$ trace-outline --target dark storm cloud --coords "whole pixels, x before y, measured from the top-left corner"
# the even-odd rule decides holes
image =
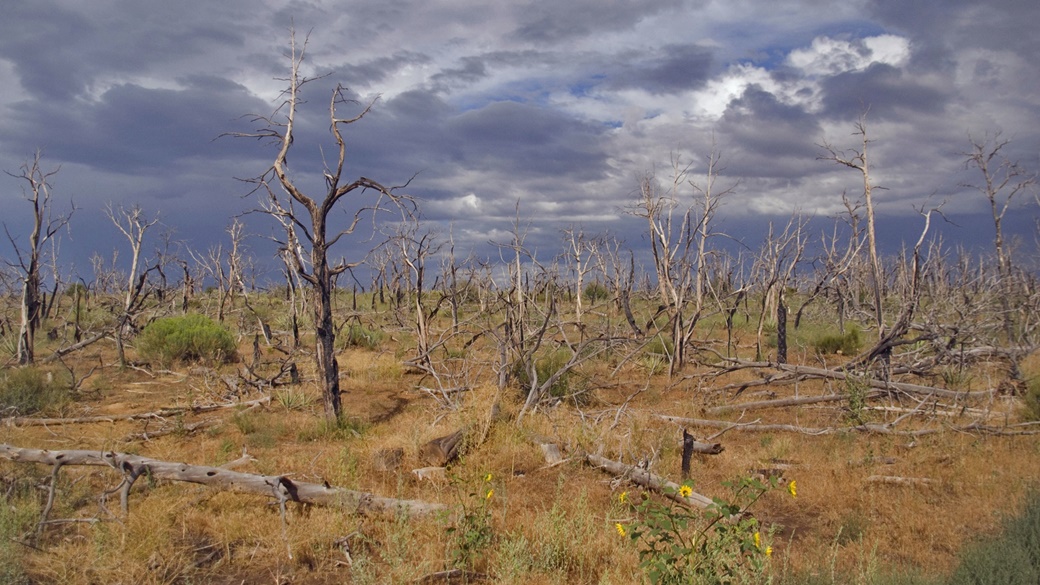
[[[565,2],[554,0],[534,0],[515,7],[518,23],[513,35],[525,41],[539,43],[553,43],[604,32],[631,29],[644,18],[681,5],[680,1],[631,2],[626,0],[572,0]]]
[[[73,10],[59,3],[45,0],[38,2],[19,2],[5,8],[0,24],[0,56],[12,62],[24,88],[37,98],[64,99],[82,95],[100,83],[109,83],[115,75],[160,70],[164,63],[174,63],[187,57],[200,57],[223,48],[243,46],[244,36],[233,27],[223,26],[223,18],[234,4],[224,3],[217,10],[208,3],[194,3],[197,11],[183,10],[192,7],[149,3],[127,2],[104,9],[85,10],[89,5],[76,5],[81,10]]]
[[[615,63],[616,71],[607,72],[608,86],[614,88],[632,88],[641,89],[653,94],[671,94],[701,87],[707,79],[712,65],[712,52],[707,48],[694,44],[685,45],[669,45],[662,47],[649,56],[639,55],[620,63]]]
[[[949,93],[924,84],[905,72],[887,64],[876,63],[862,71],[852,71],[832,76],[822,81],[824,112],[827,116],[839,119],[854,119],[869,108],[871,116],[880,120],[893,119],[916,113],[940,114],[952,97]]]
[[[555,111],[513,102],[497,102],[480,109],[464,113],[448,123],[446,128],[453,143],[458,144],[462,158],[479,169],[492,167],[504,171],[531,173],[571,180],[587,180],[599,177],[603,171],[605,154],[596,144],[604,128],[579,121]]]
[[[85,164],[98,170],[127,174],[172,167],[186,159],[230,156],[236,151],[230,140],[213,142],[222,132],[234,130],[243,113],[271,107],[256,99],[241,86],[222,78],[199,75],[181,79],[186,88],[180,90],[150,89],[131,84],[118,85],[109,89],[95,102],[76,101],[70,102],[26,101],[11,106],[17,117],[0,125],[10,138],[8,145],[34,144],[46,148],[50,156],[62,161]]]
[[[742,96],[732,101],[718,124],[718,131],[736,151],[731,170],[740,176],[757,177],[773,177],[787,179],[804,176],[808,166],[812,166],[820,151],[817,145],[821,140],[821,129],[819,119],[798,106],[785,104],[779,101],[776,96],[753,84],[746,89]]]

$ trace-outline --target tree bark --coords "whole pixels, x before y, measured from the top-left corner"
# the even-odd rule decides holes
[[[128,483],[145,473],[152,478],[201,484],[221,490],[274,497],[281,505],[288,501],[346,508],[362,515],[391,512],[402,512],[414,516],[423,515],[447,508],[442,504],[382,497],[369,493],[324,485],[294,481],[284,475],[268,476],[238,472],[225,468],[162,461],[134,455],[109,451],[69,450],[53,451],[23,448],[0,443],[0,458],[15,462],[53,465],[77,465],[111,467],[123,473]]]

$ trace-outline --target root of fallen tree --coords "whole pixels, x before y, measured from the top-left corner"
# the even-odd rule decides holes
[[[144,475],[155,479],[195,483],[217,489],[272,497],[278,502],[284,519],[286,502],[293,502],[340,507],[362,515],[382,513],[403,513],[414,516],[422,515],[445,509],[443,504],[383,497],[369,493],[325,485],[295,481],[284,475],[269,476],[238,472],[225,467],[214,467],[157,460],[135,455],[110,451],[76,450],[49,450],[22,448],[0,443],[0,458],[19,463],[35,463],[53,466],[55,477],[62,466],[70,465],[111,467],[122,475],[122,482],[108,494],[118,492],[124,513],[128,512],[129,493],[136,479]],[[52,499],[55,482],[52,482],[50,498]]]

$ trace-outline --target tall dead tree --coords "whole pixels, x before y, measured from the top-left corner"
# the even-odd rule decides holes
[[[866,113],[856,123],[853,135],[861,136],[861,148],[840,151],[827,143],[820,145],[829,152],[819,159],[832,161],[858,171],[862,175],[864,203],[866,218],[867,247],[870,263],[870,276],[874,305],[874,317],[879,339],[885,337],[882,297],[882,272],[877,250],[873,196],[873,191],[879,188],[871,182],[868,152],[868,145],[873,141],[868,139],[866,120]]]
[[[1011,141],[1001,138],[999,131],[991,138],[987,136],[979,141],[970,137],[971,151],[965,154],[965,168],[976,168],[982,176],[982,184],[969,184],[961,185],[977,190],[985,196],[990,206],[994,227],[994,246],[996,255],[1001,308],[1005,335],[1009,343],[1016,342],[1014,310],[1010,299],[1014,294],[1012,283],[1014,279],[1012,255],[1005,242],[1002,223],[1015,197],[1019,195],[1036,184],[1036,177],[1026,172],[1018,164],[1005,157],[1002,151]]]
[[[132,333],[135,327],[134,320],[148,295],[145,287],[149,273],[158,268],[158,263],[142,269],[141,256],[145,235],[148,229],[158,223],[158,218],[146,218],[144,211],[138,204],[128,209],[121,207],[113,209],[110,205],[107,210],[108,217],[128,241],[131,249],[131,260],[122,309],[116,329],[116,340],[118,359],[122,368],[127,365],[125,353],[125,338]]]
[[[300,70],[306,55],[307,39],[301,44],[297,43],[295,31],[290,30],[289,77],[281,79],[289,84],[282,94],[283,100],[273,115],[254,116],[254,121],[263,123],[264,127],[253,133],[232,133],[233,136],[273,139],[279,147],[272,166],[259,177],[251,180],[267,193],[265,212],[277,218],[282,224],[295,226],[295,234],[302,234],[301,247],[286,243],[294,269],[309,286],[315,331],[315,358],[323,396],[325,416],[330,420],[337,420],[341,413],[341,402],[338,363],[335,356],[335,327],[333,322],[332,299],[335,277],[361,262],[352,264],[342,261],[330,265],[329,251],[343,236],[353,233],[363,217],[385,207],[389,203],[410,215],[412,206],[410,200],[378,182],[363,176],[347,183],[343,177],[347,145],[342,129],[363,118],[374,104],[370,103],[356,115],[348,118],[340,117],[339,108],[354,101],[347,99],[345,87],[338,85],[333,89],[328,109],[331,133],[335,141],[336,159],[331,166],[323,160],[324,192],[319,198],[308,195],[289,174],[288,152],[292,149],[297,130],[296,117],[302,102],[301,91],[304,86],[318,78],[304,76]],[[375,201],[359,206],[345,229],[330,228],[330,214],[345,197],[352,194],[359,195],[368,192],[375,193]]]
[[[41,324],[44,301],[43,296],[41,271],[43,247],[63,228],[67,226],[74,208],[64,215],[54,216],[52,207],[49,181],[61,168],[45,172],[41,167],[42,151],[37,151],[32,160],[22,165],[20,174],[7,173],[11,176],[26,181],[29,187],[25,195],[32,207],[33,216],[27,244],[24,248],[19,246],[4,223],[5,232],[17,256],[21,282],[20,322],[17,349],[18,363],[23,364],[34,363],[35,334]]]

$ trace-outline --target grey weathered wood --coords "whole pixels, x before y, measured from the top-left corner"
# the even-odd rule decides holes
[[[0,443],[0,458],[22,463],[37,463],[55,466],[78,465],[111,467],[123,474],[126,481],[132,486],[132,480],[144,473],[153,478],[194,483],[229,491],[274,497],[282,506],[286,501],[341,507],[360,514],[370,514],[386,512],[404,512],[415,516],[445,509],[446,505],[415,500],[405,500],[378,496],[370,493],[325,485],[295,481],[284,475],[267,476],[239,472],[224,468],[156,460],[140,456],[109,451],[75,450],[49,450],[22,448]],[[129,489],[125,488],[120,497],[125,498]]]
[[[702,508],[706,508],[714,502],[709,498],[693,491],[690,496],[684,497],[679,494],[680,485],[644,469],[612,460],[593,454],[586,454],[586,460],[593,466],[619,477],[625,477],[638,484],[663,494],[674,501]]]

